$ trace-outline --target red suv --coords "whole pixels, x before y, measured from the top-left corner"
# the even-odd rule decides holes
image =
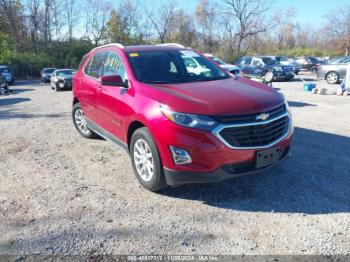
[[[110,44],[93,49],[84,57],[78,70],[74,77],[73,88],[74,95],[72,116],[76,128],[81,135],[88,138],[98,135],[122,147],[130,154],[132,164],[136,177],[145,188],[152,191],[160,190],[168,185],[173,186],[190,183],[199,183],[214,182],[260,171],[272,166],[289,156],[293,129],[291,116],[287,103],[282,95],[266,85],[231,75],[200,53],[177,44],[130,46],[125,47],[120,44]]]

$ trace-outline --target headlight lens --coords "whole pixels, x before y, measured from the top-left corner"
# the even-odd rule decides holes
[[[161,106],[160,108],[163,114],[171,121],[179,125],[187,127],[200,129],[208,131],[210,131],[216,126],[216,122],[211,118],[207,116],[199,115],[188,114],[175,112],[164,106]]]

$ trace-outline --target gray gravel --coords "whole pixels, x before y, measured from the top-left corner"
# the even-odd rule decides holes
[[[324,96],[308,94],[302,90],[303,82],[297,81],[274,84],[288,99],[293,111],[296,131],[292,157],[281,165],[266,173],[244,177],[211,185],[194,185],[168,189],[159,194],[146,191],[136,181],[127,154],[103,139],[86,140],[75,131],[70,118],[72,95],[70,91],[55,93],[49,86],[35,82],[23,82],[13,87],[17,94],[0,98],[0,132],[1,136],[0,159],[0,254],[24,255],[29,254],[218,254],[350,254],[350,97],[339,97],[332,95],[334,88],[320,81],[317,85],[328,87],[328,95]]]

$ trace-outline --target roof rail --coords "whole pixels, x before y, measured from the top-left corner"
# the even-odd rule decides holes
[[[161,44],[156,44],[156,46],[172,46],[181,48],[185,48],[186,47],[182,45],[177,43],[163,43]]]
[[[93,50],[96,50],[102,48],[109,47],[113,47],[124,48],[124,46],[122,44],[118,43],[109,43],[111,44],[107,44],[93,48]]]

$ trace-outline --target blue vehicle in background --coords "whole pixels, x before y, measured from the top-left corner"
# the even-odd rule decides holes
[[[256,77],[263,78],[266,82],[279,81],[286,81],[290,80],[294,78],[294,69],[292,65],[283,65],[277,60],[270,56],[245,56],[236,61],[236,65],[241,68],[242,75],[244,74]]]
[[[15,80],[14,76],[13,75],[12,71],[9,67],[4,65],[0,65],[0,74],[2,74],[2,75],[7,83],[7,84],[12,85],[14,84]]]

